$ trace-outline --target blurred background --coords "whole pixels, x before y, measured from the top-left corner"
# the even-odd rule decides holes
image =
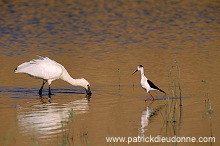
[[[143,99],[149,98],[139,84],[140,79],[138,74],[130,76],[139,64],[145,66],[145,75],[159,87],[167,92],[168,96],[172,96],[169,73],[175,66],[177,61],[179,69],[182,93],[185,98],[183,102],[185,121],[183,127],[189,131],[179,129],[180,134],[195,136],[208,135],[210,128],[208,119],[204,120],[207,98],[211,101],[216,114],[219,109],[219,88],[220,57],[219,47],[220,17],[219,13],[220,7],[220,0],[214,0],[123,0],[39,0],[35,1],[21,0],[0,0],[0,65],[1,69],[0,76],[1,83],[0,102],[1,122],[1,144],[8,145],[28,145],[38,142],[44,145],[49,144],[40,135],[45,133],[46,137],[51,134],[59,136],[51,137],[51,142],[56,145],[63,127],[59,124],[62,119],[56,118],[56,113],[61,114],[60,110],[65,112],[63,119],[67,121],[70,108],[75,110],[75,114],[73,127],[77,127],[73,133],[75,140],[72,144],[87,145],[95,145],[99,144],[108,145],[105,141],[105,136],[137,136],[140,125],[140,115],[145,108]],[[83,90],[61,81],[57,81],[52,84],[52,90],[55,94],[51,104],[46,105],[39,100],[38,91],[43,81],[30,78],[26,75],[14,74],[14,69],[21,63],[37,58],[36,55],[46,56],[64,65],[67,70],[73,78],[85,77],[90,83],[93,93],[89,103],[84,95],[60,94],[64,92],[76,91],[83,92]],[[39,132],[46,126],[38,125],[42,128],[28,128],[34,121],[39,120],[38,124],[43,123],[48,113],[52,113],[51,117],[58,119],[53,123],[59,127],[45,124],[51,133]],[[156,121],[163,118],[156,117],[147,134],[165,134],[156,128],[162,123]],[[220,130],[219,123],[220,118],[213,114],[212,125]],[[153,108],[164,105],[164,101],[155,101]],[[157,98],[161,98],[163,94],[152,92]],[[214,136],[219,136],[219,131],[212,131]],[[205,121],[199,123],[195,122],[189,123],[192,119],[196,121]],[[87,138],[81,133],[87,133]],[[33,121],[30,117],[37,117]],[[46,108],[48,112],[44,114]],[[76,106],[81,108],[74,109]],[[112,120],[108,120],[110,116]]]

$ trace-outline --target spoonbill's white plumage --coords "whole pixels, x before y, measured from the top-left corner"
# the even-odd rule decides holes
[[[32,77],[40,79],[43,79],[43,83],[39,91],[39,95],[42,95],[42,90],[45,83],[47,82],[49,86],[49,95],[51,95],[50,84],[51,86],[52,81],[59,79],[61,79],[73,85],[74,86],[80,86],[84,88],[85,88],[87,94],[90,95],[92,94],[90,89],[90,85],[88,81],[83,78],[77,79],[72,78],[64,67],[64,66],[52,60],[47,57],[43,57],[39,56],[38,55],[39,59],[34,59],[28,62],[23,63],[20,65],[15,69],[15,73],[24,73],[29,75]]]
[[[141,79],[140,83],[142,87],[143,88],[147,91],[146,92],[150,94],[153,100],[156,99],[151,95],[150,91],[152,91],[157,90],[162,92],[165,93],[164,91],[159,88],[155,85],[148,79],[147,78],[144,74],[144,67],[141,65],[140,64],[132,75],[138,71],[140,71],[141,75]]]

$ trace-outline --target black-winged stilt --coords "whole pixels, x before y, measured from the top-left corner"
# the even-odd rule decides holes
[[[150,91],[158,90],[164,93],[166,93],[164,91],[159,88],[155,85],[148,79],[147,78],[144,74],[144,67],[142,65],[138,65],[137,70],[136,69],[132,75],[138,71],[142,72],[141,73],[141,79],[140,83],[142,87],[143,88],[147,91],[146,92],[150,94],[153,100],[156,99],[151,95]]]

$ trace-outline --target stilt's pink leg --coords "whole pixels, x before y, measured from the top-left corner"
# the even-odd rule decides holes
[[[150,93],[149,91],[149,93],[151,96],[154,101],[155,99]]]

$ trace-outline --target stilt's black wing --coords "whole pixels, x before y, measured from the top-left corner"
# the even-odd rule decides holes
[[[158,90],[164,93],[165,93],[165,92],[157,87],[157,86],[153,84],[154,83],[149,80],[147,80],[147,81],[151,88],[157,89]]]

